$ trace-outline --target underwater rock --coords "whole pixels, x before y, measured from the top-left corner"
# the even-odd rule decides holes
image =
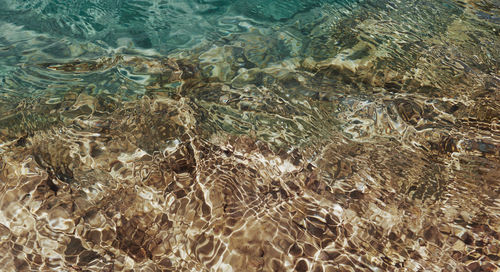
[[[25,30],[18,30],[19,40],[38,42],[44,50],[29,50],[17,40],[16,46],[0,48],[9,57],[1,63],[16,63],[12,56],[23,51],[22,64],[2,74],[0,108],[0,271],[152,270],[171,271],[444,271],[495,271],[500,269],[500,222],[498,217],[500,186],[500,99],[498,71],[499,39],[495,18],[498,8],[494,1],[441,2],[405,0],[401,1],[333,1],[273,2],[265,9],[264,2],[236,1],[234,6],[218,6],[212,1],[191,1],[194,17],[210,11],[201,26],[221,26],[194,47],[166,54],[127,45],[128,40],[120,40],[121,47],[106,51],[104,45],[66,42]],[[141,19],[145,10],[151,11],[155,20],[161,20],[157,12],[167,7],[128,2]],[[129,42],[152,48],[161,41],[146,33]],[[188,44],[183,28],[179,28],[172,45]],[[229,11],[245,15],[238,19],[221,16]],[[180,6],[171,16],[187,11],[190,5]],[[13,26],[4,32],[18,31]]]

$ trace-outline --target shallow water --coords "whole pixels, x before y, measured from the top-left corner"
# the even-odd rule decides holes
[[[500,3],[496,0],[438,1],[422,0],[226,1],[192,0],[120,1],[0,0],[0,271],[384,271],[499,271],[500,254]]]

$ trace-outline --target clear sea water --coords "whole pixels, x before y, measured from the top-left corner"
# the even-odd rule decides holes
[[[496,0],[263,0],[0,0],[0,271],[242,271],[498,271],[500,254],[500,1]]]

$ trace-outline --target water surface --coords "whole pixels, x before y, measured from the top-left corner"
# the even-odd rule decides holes
[[[1,271],[396,271],[496,271],[500,269],[500,182],[500,3],[496,1],[415,0],[233,1],[186,0],[154,1],[112,1],[0,0],[0,253]]]

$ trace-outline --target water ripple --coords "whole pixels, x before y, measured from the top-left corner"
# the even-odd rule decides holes
[[[499,6],[496,0],[438,1],[423,0],[295,1],[200,0],[180,1],[32,1],[0,0],[0,207],[0,271],[59,270],[278,271],[499,271],[500,191],[500,63]]]

